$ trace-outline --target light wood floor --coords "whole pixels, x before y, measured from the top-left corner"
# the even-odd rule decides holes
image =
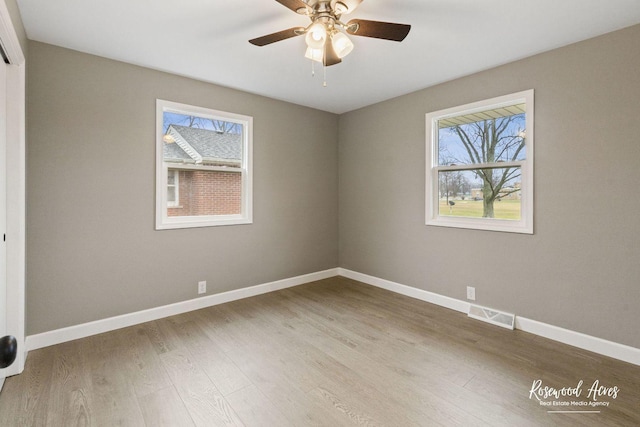
[[[0,397],[0,426],[145,426],[234,425],[263,426],[422,425],[503,426],[552,425],[640,425],[640,368],[518,331],[510,331],[474,320],[455,312],[339,277],[189,313],[30,352],[24,373],[7,379]],[[582,380],[580,401],[586,401],[592,383],[618,388],[617,398],[601,397],[597,401],[610,401],[609,407],[544,407],[529,393],[535,379],[553,388],[574,387]],[[600,413],[548,414],[548,410],[600,410]]]

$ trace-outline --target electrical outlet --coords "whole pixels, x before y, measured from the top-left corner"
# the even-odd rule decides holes
[[[467,286],[467,299],[471,300],[475,300],[476,299],[475,292],[475,287]]]
[[[206,293],[206,288],[207,284],[206,281],[199,281],[198,284],[198,294],[201,294]]]

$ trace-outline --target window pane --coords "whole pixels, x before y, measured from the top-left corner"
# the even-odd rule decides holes
[[[167,199],[169,203],[175,203],[176,199],[175,194],[175,187],[168,187],[168,191]]]
[[[170,112],[163,113],[164,148],[163,161],[170,163],[180,163],[241,168],[242,164],[242,154],[243,128],[241,124],[226,121]]]
[[[507,168],[480,169],[459,171],[438,172],[439,198],[438,212],[440,216],[479,218],[489,218],[509,220],[521,220],[521,168],[517,167]]]
[[[242,174],[237,172],[198,170],[183,170],[180,174],[180,207],[168,209],[168,216],[198,216],[221,215],[232,215],[241,213]],[[171,188],[169,188],[169,202],[171,195]]]
[[[525,140],[526,136],[525,125],[525,104],[518,104],[509,107],[495,108],[471,114],[464,114],[457,116],[438,120],[438,164],[442,166],[515,161],[521,161],[526,159]]]

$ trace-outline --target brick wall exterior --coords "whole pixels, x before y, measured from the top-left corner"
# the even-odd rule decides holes
[[[218,215],[241,214],[241,172],[199,171],[179,170],[179,198],[178,207],[168,207],[168,216],[187,216]]]

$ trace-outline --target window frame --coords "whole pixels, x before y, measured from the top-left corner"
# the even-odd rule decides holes
[[[518,233],[533,234],[534,200],[534,89],[523,91],[432,112],[426,114],[426,151],[425,222],[426,226],[435,226]],[[438,121],[454,117],[522,103],[525,103],[526,159],[521,161],[442,166],[439,165],[438,133]],[[439,215],[439,172],[473,170],[471,169],[503,168],[512,166],[521,167],[521,215],[520,220],[509,220],[489,218],[458,217]]]
[[[253,118],[249,116],[164,100],[156,99],[156,226],[156,230],[250,224],[253,222],[252,216],[253,184],[252,180],[253,158]],[[173,207],[168,205],[168,174],[169,164],[164,162],[163,135],[163,117],[165,112],[169,112],[190,115],[240,124],[243,128],[242,143],[242,159],[240,171],[241,175],[241,210],[240,214],[224,215],[168,216],[168,208]],[[229,169],[196,165],[186,165],[172,164],[170,169],[201,170],[221,170],[229,172]]]
[[[167,179],[167,208],[175,208],[180,206],[179,191],[179,168],[171,168],[174,175],[174,184],[170,185]],[[175,200],[173,202],[168,199],[168,190],[170,187],[174,187],[174,196]],[[169,168],[167,168],[167,176],[169,176]]]

